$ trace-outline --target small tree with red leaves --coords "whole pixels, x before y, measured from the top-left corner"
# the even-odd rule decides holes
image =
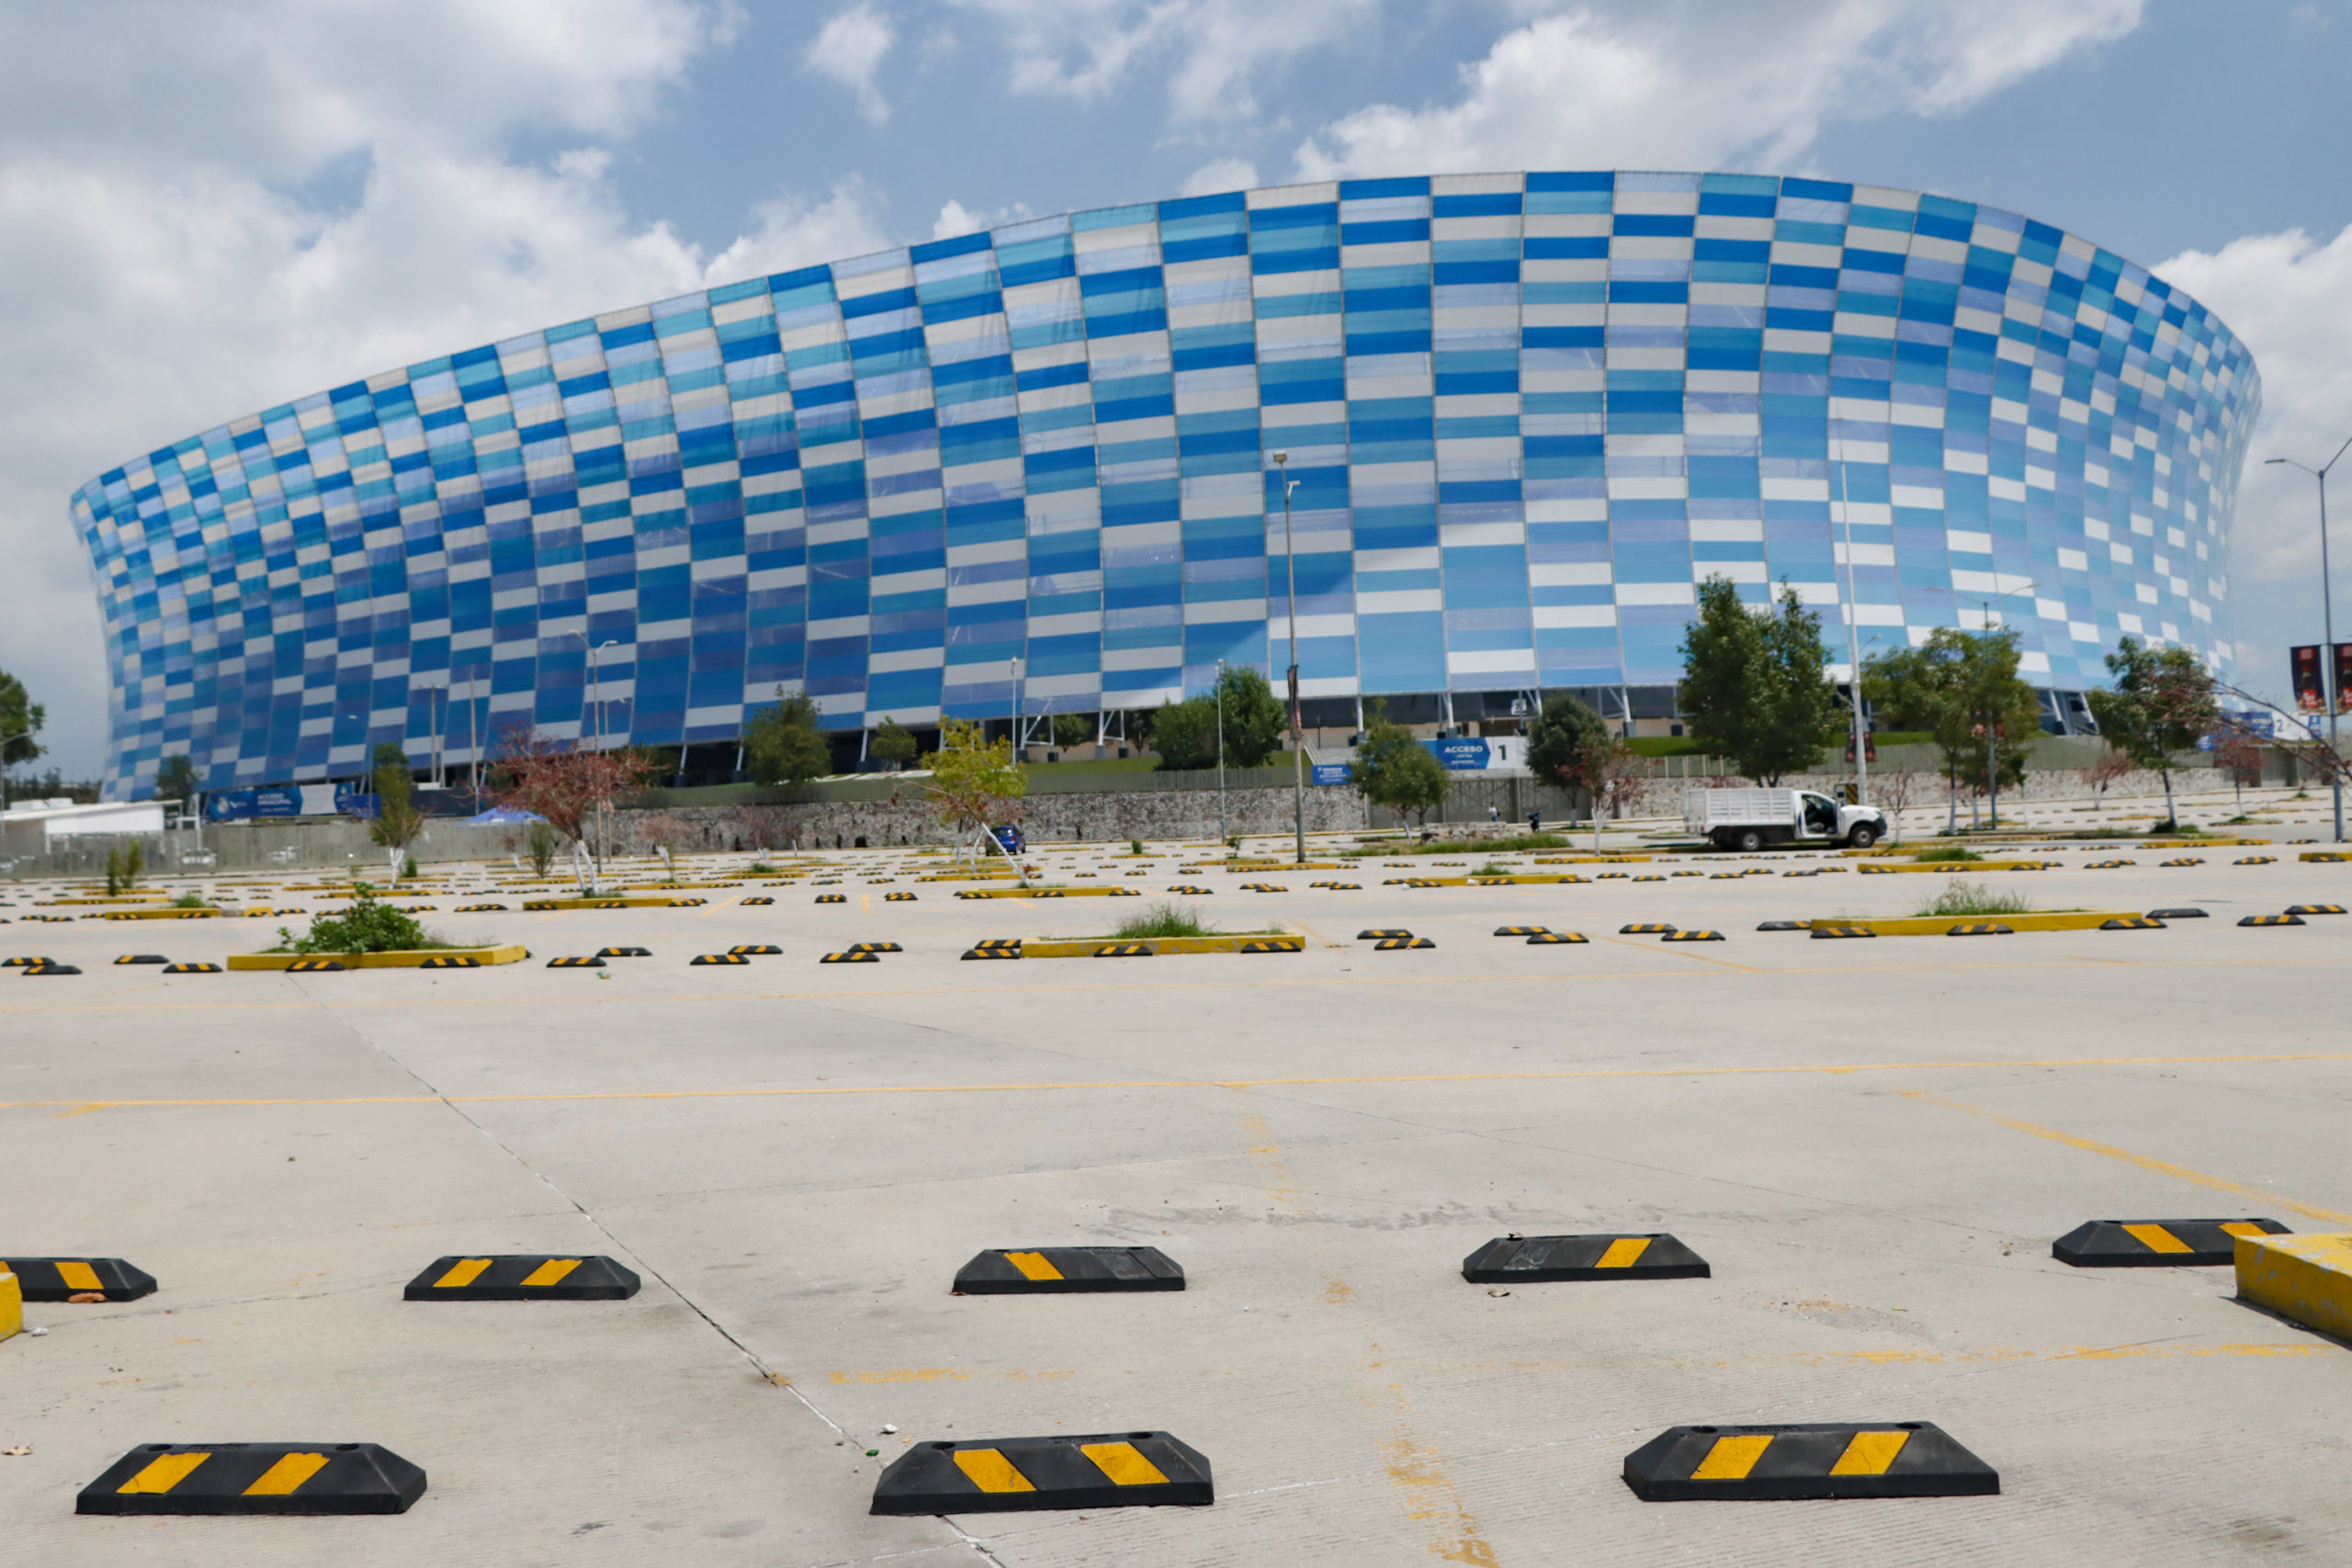
[[[639,791],[656,772],[655,759],[634,748],[600,751],[582,748],[574,741],[550,739],[517,726],[503,732],[493,755],[493,771],[504,781],[494,795],[499,807],[534,813],[594,858],[597,880],[602,877],[603,835],[593,830],[616,796]]]
[[[2237,811],[2244,816],[2243,790],[2248,784],[2259,787],[2263,778],[2263,760],[2260,745],[2243,729],[2233,725],[2225,725],[2216,730],[2212,738],[2212,755],[2216,765],[2235,785]]]

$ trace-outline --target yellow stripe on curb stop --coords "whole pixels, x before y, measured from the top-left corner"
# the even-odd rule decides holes
[[[1009,1252],[1004,1255],[1007,1260],[1028,1280],[1034,1281],[1062,1280],[1065,1277],[1043,1254],[1036,1252]]]
[[[1130,1442],[1081,1445],[1081,1451],[1115,1484],[1119,1486],[1168,1484],[1168,1477]]]
[[[2274,1234],[2264,1230],[2260,1224],[2248,1221],[2233,1221],[2225,1223],[2220,1227],[2224,1233],[2235,1236],[2257,1237]]]
[[[1736,1481],[1745,1479],[1773,1440],[1770,1434],[1719,1437],[1692,1473],[1693,1481]]]
[[[1612,1241],[1593,1267],[1600,1269],[1631,1269],[1649,1247],[1651,1237],[1620,1237]]]
[[[2165,1254],[2182,1254],[2195,1250],[2163,1225],[2147,1223],[2123,1224],[2124,1231],[2154,1252]]]
[[[210,1452],[196,1451],[163,1455],[152,1461],[118,1489],[119,1495],[166,1495],[211,1457]]]
[[[1906,1431],[1857,1431],[1829,1472],[1834,1476],[1873,1476],[1885,1474],[1907,1442],[1909,1435]]]
[[[582,1260],[577,1258],[549,1258],[521,1281],[524,1288],[550,1287],[557,1284],[581,1266]]]
[[[469,1285],[491,1266],[492,1258],[465,1258],[459,1260],[446,1273],[435,1282],[435,1288],[460,1288]]]
[[[282,1456],[244,1491],[245,1496],[283,1496],[291,1495],[326,1465],[328,1458],[323,1454],[289,1452]]]
[[[71,1259],[59,1259],[54,1262],[62,1284],[72,1292],[103,1292],[105,1286],[90,1265],[85,1261]]]
[[[1035,1492],[1035,1488],[999,1450],[992,1449],[957,1450],[951,1455],[958,1467],[982,1492],[1001,1494]]]

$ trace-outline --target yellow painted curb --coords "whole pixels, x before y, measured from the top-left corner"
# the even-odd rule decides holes
[[[0,1341],[17,1334],[22,1329],[22,1298],[20,1282],[13,1273],[0,1269]]]
[[[483,966],[518,963],[528,955],[521,943],[488,948],[466,949],[414,950],[358,954],[324,953],[309,954],[263,953],[230,955],[226,967],[232,971],[282,971],[301,959],[331,959],[344,964],[346,968],[416,968],[428,959],[470,957]]]
[[[1892,918],[1850,918],[1815,919],[1804,922],[1807,927],[1867,928],[1879,936],[1945,936],[1953,927],[1983,923],[2000,923],[2016,931],[2096,930],[2110,919],[2130,919],[2141,918],[2136,910],[2093,910],[1990,915]]]
[[[2238,1236],[2233,1244],[2238,1295],[2314,1330],[2352,1340],[2352,1234]]]
[[[1154,955],[1177,955],[1239,953],[1245,943],[1278,943],[1277,952],[1304,952],[1304,938],[1293,933],[1261,933],[1254,935],[1223,935],[1183,938],[1136,939],[1139,944],[1149,948]],[[1024,958],[1090,958],[1105,946],[1126,944],[1120,939],[1107,937],[1078,941],[1023,942],[1019,953]]]

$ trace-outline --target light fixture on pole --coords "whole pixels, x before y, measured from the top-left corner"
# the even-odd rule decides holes
[[[2337,715],[2343,702],[2335,682],[2335,648],[2332,621],[2332,592],[2326,529],[2325,484],[2327,474],[2352,446],[2350,437],[2325,464],[2316,468],[2290,458],[2276,457],[2267,460],[2267,465],[2288,465],[2312,475],[2318,480],[2319,525],[2321,553],[2321,590],[2325,649],[2322,658],[2322,689],[2327,717],[2327,735],[2334,809],[2334,838],[2340,843],[2345,838],[2342,751],[2339,747]]]
[[[1858,637],[1858,605],[1855,595],[1855,571],[1843,444],[1840,436],[1837,441],[1838,506],[1846,569],[1844,616],[1849,645],[1849,693],[1856,771],[1856,806],[1867,806],[1867,762],[1868,744],[1863,703]]]
[[[1287,685],[1294,758],[1295,853],[1296,864],[1305,864],[1304,829],[1304,746],[1299,690],[1295,552],[1292,547],[1292,493],[1299,482],[1287,479],[1287,451],[1272,453],[1283,483],[1285,558],[1288,587],[1289,659]]]
[[[1227,661],[1222,658],[1217,660],[1217,675],[1215,689],[1216,723],[1218,796],[1219,803],[1220,841],[1225,843],[1229,838],[1227,812],[1225,745],[1222,724],[1222,701]]]

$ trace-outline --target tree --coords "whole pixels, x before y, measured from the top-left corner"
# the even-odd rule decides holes
[[[804,694],[788,694],[779,684],[776,703],[756,710],[745,723],[741,735],[745,758],[754,783],[796,788],[831,771],[831,748],[819,729],[820,714],[813,700]]]
[[[373,751],[373,783],[378,800],[378,814],[368,826],[371,840],[390,849],[396,879],[407,848],[421,829],[423,816],[413,805],[413,780],[411,761],[398,744],[379,743]]]
[[[33,738],[45,723],[44,705],[31,703],[25,688],[17,678],[0,671],[0,775],[8,765],[36,760],[45,750]],[[6,799],[5,784],[0,784],[0,803]]]
[[[2136,770],[2136,766],[2129,757],[2109,748],[2102,752],[2095,763],[2080,771],[2085,782],[2094,794],[2094,812],[2103,806],[2104,792],[2112,784]]]
[[[1713,575],[1699,586],[1699,617],[1688,627],[1683,646],[1685,670],[1677,698],[1690,734],[1705,751],[1727,758],[1739,773],[1771,786],[1785,773],[1808,768],[1838,737],[1841,705],[1825,668],[1826,653],[1820,636],[1820,620],[1785,581],[1777,606],[1751,611],[1729,579]]]
[[[2095,689],[2087,694],[2090,708],[2104,739],[2140,765],[2159,772],[2166,796],[2166,828],[2177,828],[2170,774],[2175,755],[2189,750],[2214,728],[2219,718],[2213,678],[2192,650],[2177,645],[2158,649],[2128,634],[2105,661],[2115,682],[2111,690]]]
[[[943,722],[941,749],[922,759],[932,776],[925,785],[942,819],[965,835],[967,852],[975,835],[984,836],[992,826],[1018,821],[1028,779],[1013,757],[1011,739],[986,741],[982,726],[975,722],[951,719]]]
[[[2212,735],[2212,755],[2216,765],[2235,785],[2237,812],[2243,816],[2243,790],[2248,784],[2259,788],[2263,776],[2263,760],[2260,745],[2242,729],[2234,726],[2225,726]]]
[[[1207,692],[1157,710],[1149,729],[1161,769],[1204,769],[1218,766],[1219,698],[1221,694],[1224,764],[1234,768],[1257,767],[1278,750],[1287,726],[1286,711],[1261,671],[1249,666],[1228,666]]]
[[[177,753],[164,758],[158,767],[154,789],[155,799],[185,801],[192,809],[199,789],[198,773],[190,757],[185,753]]]
[[[1063,750],[1069,750],[1091,742],[1097,732],[1094,720],[1082,714],[1066,714],[1054,716],[1051,722],[1051,735],[1054,745]]]
[[[581,748],[576,742],[542,737],[518,725],[503,732],[492,761],[506,783],[497,791],[496,805],[537,815],[578,847],[595,855],[597,876],[601,878],[601,843],[591,838],[589,824],[616,796],[640,789],[652,774],[655,761],[639,750],[628,749],[602,751]]]
[[[888,763],[896,770],[919,755],[920,748],[915,737],[894,718],[886,716],[868,743],[868,754]]]
[[[1395,812],[1400,819],[1408,812],[1415,813],[1418,825],[1425,826],[1428,812],[1443,803],[1450,784],[1446,771],[1430,750],[1415,739],[1406,727],[1387,720],[1384,704],[1374,701],[1366,706],[1367,728],[1352,763],[1351,777],[1356,789],[1367,801]]]
[[[1614,738],[1606,721],[1589,706],[1570,694],[1556,692],[1544,699],[1540,710],[1528,723],[1528,766],[1536,776],[1566,790],[1593,797],[1597,810],[1600,784]]]
[[[1939,626],[1919,646],[1874,656],[1864,662],[1863,689],[1867,700],[1894,728],[1928,732],[1941,753],[1948,784],[1955,787],[1964,779],[1982,786],[1989,762],[2001,783],[2020,786],[2032,744],[2040,738],[2040,705],[2032,689],[2016,674],[2021,654],[2017,632],[2007,627],[1973,633]]]

